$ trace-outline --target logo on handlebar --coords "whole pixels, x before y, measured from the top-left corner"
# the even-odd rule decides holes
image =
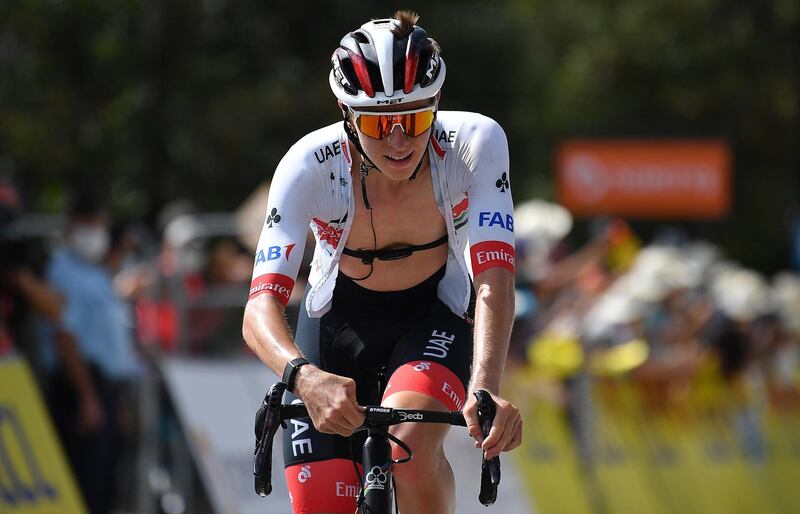
[[[411,420],[418,421],[423,420],[424,416],[421,414],[417,413],[413,413],[399,412],[400,419],[403,421],[413,421]]]

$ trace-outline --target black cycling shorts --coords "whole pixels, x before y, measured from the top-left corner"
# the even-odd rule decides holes
[[[337,279],[331,310],[320,318],[310,319],[302,303],[295,341],[305,358],[325,371],[355,379],[358,403],[362,405],[379,405],[382,399],[401,391],[418,391],[437,399],[449,410],[459,410],[463,407],[472,358],[472,326],[463,318],[456,315],[437,298],[437,287],[446,270],[442,268],[417,286],[401,291],[379,292],[367,289],[340,273]],[[353,512],[359,486],[351,458],[361,461],[361,447],[366,436],[363,431],[350,438],[316,432],[310,418],[290,421],[283,438],[285,473],[295,513],[318,512]],[[378,375],[383,367],[388,381],[384,392],[378,389]],[[296,400],[296,396],[288,392],[285,402]]]

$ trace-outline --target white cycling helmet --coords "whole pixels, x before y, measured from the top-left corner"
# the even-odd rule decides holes
[[[446,74],[445,64],[439,54],[438,45],[423,29],[415,25],[405,37],[399,38],[394,34],[403,27],[398,19],[382,19],[368,22],[355,31],[344,36],[332,56],[332,70],[329,76],[330,86],[337,98],[344,104],[351,107],[373,107],[406,103],[434,97],[441,90]]]

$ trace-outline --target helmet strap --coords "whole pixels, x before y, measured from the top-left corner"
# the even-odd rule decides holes
[[[415,179],[424,161],[425,156],[425,152],[423,152],[423,154],[415,170],[410,177],[409,180],[410,181]],[[427,145],[426,147],[426,152],[427,150]]]
[[[365,166],[364,162],[368,162],[367,173],[368,170],[373,168],[377,170],[381,173],[383,173],[367,156],[361,145],[358,137],[348,120],[347,115],[345,110],[344,119],[344,128],[350,142],[355,146],[362,158],[361,171],[364,171]]]

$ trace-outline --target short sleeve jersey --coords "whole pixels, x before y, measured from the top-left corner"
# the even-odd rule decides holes
[[[329,309],[338,269],[338,262],[352,222],[355,207],[350,174],[351,159],[342,123],[337,123],[311,133],[292,146],[277,167],[271,184],[265,220],[256,253],[250,298],[267,293],[287,304],[301,265],[303,248],[309,226],[315,236],[316,246],[309,279],[311,290],[305,301],[309,316],[318,317]],[[439,286],[439,297],[457,315],[466,315],[470,292],[470,278],[489,268],[500,267],[513,271],[515,261],[513,207],[510,185],[508,145],[503,130],[494,120],[476,113],[440,111],[430,137],[428,148],[431,164],[431,173],[437,204],[448,228],[449,253],[446,273]]]

